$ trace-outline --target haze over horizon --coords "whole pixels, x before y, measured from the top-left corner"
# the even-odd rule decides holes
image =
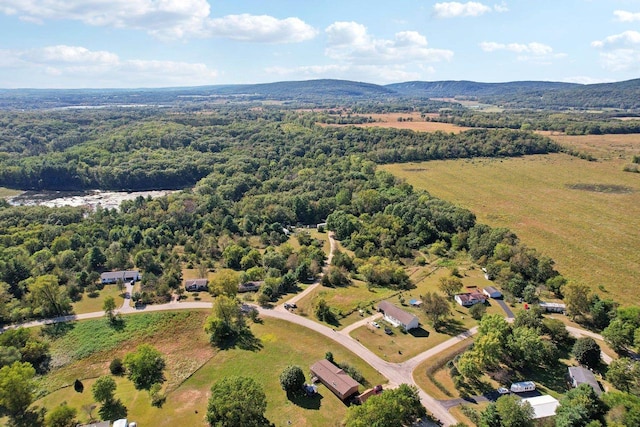
[[[213,0],[40,0],[36,2],[0,0],[0,23],[4,36],[0,45],[0,88],[142,88],[233,84],[320,79],[341,79],[381,84],[411,81],[469,80],[483,82],[503,82],[528,80],[591,83],[637,79],[640,60],[640,0],[486,1],[455,2],[407,0],[375,3],[362,0],[321,2],[238,0],[231,3]]]

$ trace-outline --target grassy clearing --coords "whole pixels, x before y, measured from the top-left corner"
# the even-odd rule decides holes
[[[251,325],[252,332],[259,341],[258,348],[252,351],[235,348],[223,351],[214,351],[209,345],[202,329],[205,313],[195,312],[182,322],[176,319],[169,325],[160,326],[157,334],[149,337],[133,339],[124,343],[115,351],[104,351],[67,367],[65,374],[70,380],[67,387],[61,388],[41,399],[34,404],[50,408],[65,400],[72,406],[78,408],[80,421],[85,422],[90,418],[82,408],[93,404],[90,388],[95,378],[108,372],[108,363],[112,358],[133,350],[140,341],[148,342],[160,349],[167,359],[167,383],[165,387],[167,399],[163,408],[151,407],[148,392],[135,391],[128,380],[119,378],[116,395],[128,409],[128,418],[142,425],[164,426],[185,425],[193,426],[206,424],[204,420],[209,390],[214,382],[228,375],[243,375],[252,377],[264,386],[268,402],[267,417],[277,425],[316,426],[327,426],[338,425],[345,415],[347,407],[324,386],[319,387],[320,396],[315,399],[301,399],[295,402],[289,401],[279,386],[279,374],[288,364],[296,364],[302,367],[309,378],[308,367],[324,356],[326,351],[332,351],[337,362],[346,362],[356,367],[372,385],[384,383],[385,379],[357,357],[328,339],[293,324],[273,319],[265,319],[263,323]],[[76,393],[71,385],[75,378],[81,378],[85,387],[84,394]]]
[[[629,287],[640,287],[637,274],[640,269],[640,233],[640,204],[638,200],[640,185],[637,175],[621,171],[625,160],[589,162],[562,154],[553,154],[509,159],[487,159],[436,161],[423,163],[387,165],[383,167],[418,188],[430,191],[433,195],[466,207],[476,214],[479,221],[493,226],[510,228],[528,245],[553,258],[559,271],[569,279],[585,283],[605,297],[610,297],[626,305],[634,302],[625,296]],[[579,190],[570,188],[574,184],[596,184],[617,185],[632,189],[631,193],[618,194]],[[640,150],[640,143],[635,146]]]
[[[0,187],[0,198],[4,199],[15,196],[19,195],[23,191],[10,189],[4,187]]]
[[[368,127],[376,127],[400,129],[407,129],[420,132],[434,132],[438,131],[456,133],[458,133],[471,128],[459,126],[454,124],[426,121],[417,111],[412,113],[396,113],[374,114],[366,114],[364,116],[373,118],[376,122],[352,125],[323,125],[326,126],[345,126]],[[398,120],[403,118],[403,122]]]
[[[121,292],[118,289],[116,285],[105,285],[102,290],[99,291],[97,296],[93,298],[87,295],[86,293],[82,295],[82,299],[72,304],[74,312],[77,314],[94,312],[98,311],[102,311],[104,300],[108,297],[113,297],[115,300],[117,309],[122,306],[124,299]]]

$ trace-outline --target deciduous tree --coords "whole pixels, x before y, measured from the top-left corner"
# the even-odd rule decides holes
[[[436,293],[428,292],[422,297],[423,307],[426,315],[436,330],[442,325],[444,321],[451,313],[451,309],[449,303],[446,298]]]
[[[384,393],[370,397],[365,403],[359,406],[353,406],[348,410],[345,422],[345,427],[369,427],[373,426],[400,427],[410,425],[418,419],[426,415],[426,410],[420,401],[419,395],[416,387],[405,384],[401,384],[398,388],[385,391]]]
[[[149,344],[143,344],[137,347],[135,352],[126,355],[123,362],[126,368],[128,378],[133,382],[136,389],[144,389],[148,390],[154,383],[161,383],[165,380],[164,375],[165,361],[160,352]]]
[[[601,360],[601,349],[592,337],[583,337],[577,339],[573,347],[572,352],[578,363],[585,365],[590,368],[597,368]]]
[[[114,401],[114,394],[117,386],[115,380],[111,376],[105,375],[98,378],[92,386],[92,394],[95,400],[96,401],[102,404],[108,404]]]
[[[250,426],[261,427],[271,425],[264,415],[267,405],[266,396],[261,386],[252,378],[238,376],[224,377],[211,387],[211,395],[208,402],[207,420],[211,426],[222,427]]]
[[[32,380],[35,375],[35,370],[32,365],[26,362],[15,362],[11,365],[0,368],[0,409],[12,419],[18,419],[24,414],[33,400],[33,394],[35,387]]]
[[[288,394],[290,393],[295,394],[300,392],[305,382],[305,378],[304,374],[302,370],[299,366],[291,365],[285,368],[280,375],[280,383],[282,387]]]

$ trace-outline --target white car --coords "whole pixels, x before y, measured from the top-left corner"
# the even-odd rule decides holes
[[[501,387],[497,389],[497,392],[502,395],[509,394],[510,392],[510,390],[504,387]]]
[[[372,320],[371,325],[376,328],[380,328],[380,326],[377,322],[373,321]]]

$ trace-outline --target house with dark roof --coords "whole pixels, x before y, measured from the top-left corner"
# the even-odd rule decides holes
[[[265,281],[248,281],[250,282],[243,283],[238,286],[238,292],[240,293],[249,292],[253,292],[258,291],[264,282]]]
[[[484,303],[487,298],[487,296],[481,293],[477,292],[471,292],[469,293],[463,293],[455,295],[454,300],[459,304],[464,307],[468,307],[480,303]]]
[[[122,281],[123,283],[129,281],[137,281],[142,280],[138,270],[125,270],[123,271],[119,271],[105,272],[100,275],[102,285],[103,284],[113,284],[118,282],[118,280]]]
[[[419,319],[414,315],[405,311],[386,301],[383,301],[378,304],[378,311],[383,313],[384,319],[396,327],[401,326],[407,331],[419,327]]]
[[[583,367],[569,367],[568,372],[571,383],[574,388],[582,384],[587,384],[592,387],[596,394],[600,396],[603,392],[597,380],[591,371]]]
[[[358,392],[359,384],[345,372],[328,360],[322,359],[311,366],[311,373],[330,390],[337,396],[344,401]]]
[[[208,279],[204,278],[201,278],[197,279],[190,279],[185,281],[185,290],[191,292],[208,291]]]

